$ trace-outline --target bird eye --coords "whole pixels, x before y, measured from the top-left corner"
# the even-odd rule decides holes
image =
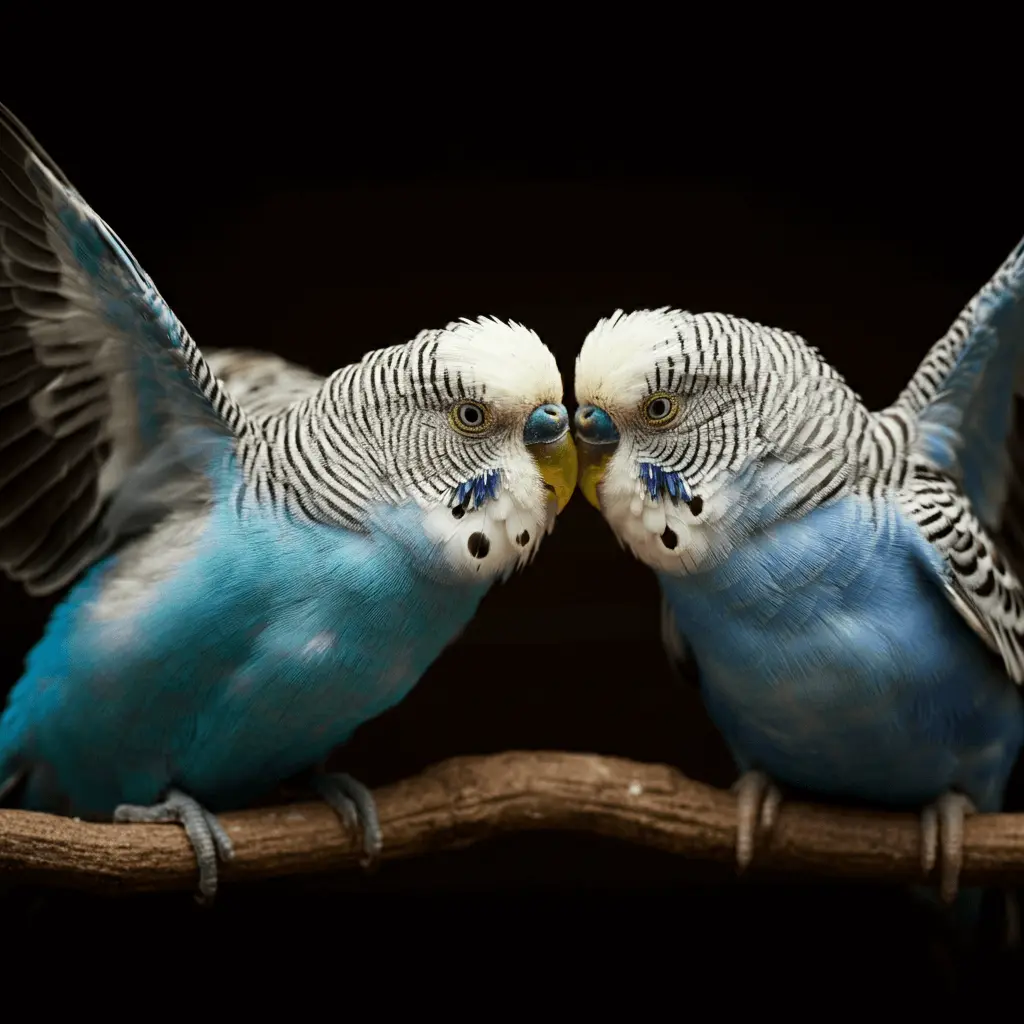
[[[672,420],[678,412],[678,404],[675,398],[669,395],[661,394],[652,396],[648,399],[644,408],[644,413],[648,421],[653,424],[664,425]]]
[[[486,426],[487,420],[486,411],[484,407],[478,403],[469,401],[458,404],[453,411],[451,419],[454,426],[461,431],[471,433],[478,433]]]

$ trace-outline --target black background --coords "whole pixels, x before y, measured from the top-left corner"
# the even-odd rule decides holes
[[[67,77],[60,94],[13,80],[2,97],[131,249],[201,346],[242,345],[276,351],[322,372],[461,316],[492,314],[531,325],[557,355],[571,412],[573,359],[589,327],[613,310],[664,305],[726,311],[799,332],[840,368],[870,406],[891,401],[925,352],[1024,232],[1019,163],[982,146],[985,159],[963,158],[963,113],[953,96],[933,105],[917,100],[800,118],[775,108],[718,115],[598,106],[585,117],[569,103],[539,111],[516,97],[469,111],[411,90],[384,112],[365,97],[343,105],[327,85],[259,90],[240,86],[169,93],[123,87],[100,103],[70,102],[76,78]],[[894,891],[852,887],[740,883],[674,858],[585,837],[534,834],[417,862],[388,864],[374,876],[225,888],[209,914],[194,909],[189,895],[102,902],[46,893],[18,903],[26,925],[117,920],[138,931],[175,928],[233,940],[252,927],[320,928],[326,921],[346,948],[396,926],[421,953],[443,932],[490,938],[520,925],[533,935],[530,958],[591,936],[612,958],[689,949],[690,963],[783,969],[796,958],[835,983],[940,989],[951,976],[920,914]],[[531,569],[488,595],[476,620],[401,706],[362,729],[344,755],[344,766],[372,786],[399,779],[447,756],[533,748],[580,750],[673,764],[697,778],[728,786],[733,770],[693,691],[671,684],[657,633],[655,577],[619,549],[597,513],[577,493]],[[1,581],[5,628],[0,683],[12,685],[52,606]]]

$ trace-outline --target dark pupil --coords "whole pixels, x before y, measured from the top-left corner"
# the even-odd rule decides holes
[[[651,404],[650,415],[655,419],[665,418],[664,417],[668,412],[668,402],[664,399],[657,399]]]
[[[463,422],[472,426],[478,425],[480,418],[480,413],[478,409],[472,406],[467,406],[463,408],[462,415]]]

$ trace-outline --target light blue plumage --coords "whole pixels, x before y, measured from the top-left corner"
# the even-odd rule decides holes
[[[204,358],[128,251],[85,203],[21,125],[0,106],[0,567],[34,594],[72,586],[33,651],[0,719],[0,792],[21,807],[104,820],[181,822],[197,852],[202,897],[213,897],[219,858],[231,857],[232,845],[214,815],[244,805],[300,772],[352,827],[361,821],[367,857],[378,854],[382,839],[371,796],[355,779],[317,767],[361,725],[401,701],[436,657],[466,627],[491,584],[528,563],[574,488],[576,463],[555,360],[533,332],[493,320],[463,321],[373,354],[325,379],[275,357],[225,350]]]
[[[286,778],[322,760],[359,726],[401,701],[424,671],[470,620],[489,585],[485,583],[455,585],[431,577],[432,546],[423,535],[418,515],[406,508],[377,510],[369,521],[371,536],[276,520],[259,512],[240,521],[226,501],[219,501],[205,522],[189,526],[160,585],[140,594],[136,576],[114,576],[123,563],[136,575],[147,567],[138,549],[129,549],[95,566],[54,614],[42,642],[29,653],[24,678],[12,694],[2,728],[5,747],[59,751],[59,778],[38,767],[29,775],[25,806],[49,808],[67,800],[67,812],[102,818],[118,803],[154,804],[173,777],[174,783],[213,811],[240,807],[266,791],[267,781]],[[192,642],[183,645],[182,609],[199,619],[186,633]],[[158,535],[163,545],[174,542],[166,530]]]
[[[923,868],[941,860],[940,891],[947,902],[957,894],[964,813],[997,811],[1024,738],[1024,713],[1018,684],[1024,679],[1024,609],[1019,572],[1024,563],[1024,489],[1019,464],[1024,328],[1024,241],[930,352],[896,404],[871,413],[818,353],[795,335],[722,314],[693,314],[667,309],[614,315],[591,331],[578,357],[575,381],[581,488],[624,544],[657,572],[663,595],[662,633],[673,660],[694,659],[707,709],[738,763],[738,858],[742,866],[752,858],[757,827],[772,828],[784,786],[921,812]]]

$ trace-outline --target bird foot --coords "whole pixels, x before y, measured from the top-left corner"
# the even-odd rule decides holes
[[[963,854],[964,818],[977,812],[973,804],[965,795],[949,791],[921,812],[921,844],[922,866],[925,874],[929,874],[938,862],[940,867],[939,891],[942,902],[952,904],[957,897]]]
[[[234,857],[233,844],[218,819],[185,793],[171,788],[163,802],[148,807],[123,803],[114,809],[113,818],[114,822],[137,823],[178,823],[182,825],[195,854],[199,871],[199,885],[196,900],[202,905],[210,905],[213,901],[218,887],[218,860],[227,861]]]
[[[376,804],[368,788],[348,774],[338,773],[316,772],[311,779],[312,788],[339,816],[348,829],[354,831],[361,825],[363,833],[363,847],[364,855],[361,862],[363,867],[370,867],[376,862],[382,850],[383,840]]]
[[[748,771],[739,778],[730,790],[737,796],[737,861],[740,872],[748,867],[752,860],[758,826],[766,834],[770,834],[777,820],[782,794],[768,776],[759,771]]]

